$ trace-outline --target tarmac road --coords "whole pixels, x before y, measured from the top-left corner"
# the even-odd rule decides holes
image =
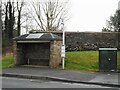
[[[57,82],[53,81],[39,80],[29,79],[15,78],[5,77],[0,77],[1,78],[2,78],[2,88],[103,88],[107,88],[107,89],[111,87],[107,87],[95,85],[83,84],[71,83]],[[113,87],[112,90],[114,89],[115,90]],[[5,90],[7,89],[2,89]],[[92,90],[94,89],[90,89]],[[117,88],[116,90],[118,90]]]

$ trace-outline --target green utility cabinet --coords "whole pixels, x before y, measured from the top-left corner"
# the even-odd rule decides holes
[[[116,71],[117,69],[117,48],[99,48],[99,70],[102,71]]]

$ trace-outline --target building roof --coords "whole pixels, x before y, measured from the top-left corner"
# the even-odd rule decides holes
[[[63,39],[61,37],[55,34],[49,33],[37,33],[35,34],[27,34],[17,37],[16,37],[12,40],[21,41],[49,41],[56,40],[61,41]]]

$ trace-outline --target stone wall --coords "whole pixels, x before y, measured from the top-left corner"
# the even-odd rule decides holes
[[[120,32],[119,34],[117,33],[92,33],[76,32],[67,32],[66,35],[66,50],[68,51],[72,51],[87,50],[98,50],[98,48],[103,47],[108,47],[112,48],[112,47],[116,48],[116,47],[120,49],[119,44],[120,46],[120,42],[119,40],[120,36]]]

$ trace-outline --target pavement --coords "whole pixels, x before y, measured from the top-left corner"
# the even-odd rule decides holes
[[[72,70],[66,70],[58,69],[54,69],[46,67],[32,68],[34,67],[13,67],[15,68],[11,68],[3,69],[2,72],[2,76],[15,77],[29,78],[40,79],[47,79],[57,81],[67,82],[74,83],[78,83],[93,84],[100,85],[111,86],[115,86],[120,87],[120,82],[119,84],[120,77],[120,73],[114,72],[93,72]]]

